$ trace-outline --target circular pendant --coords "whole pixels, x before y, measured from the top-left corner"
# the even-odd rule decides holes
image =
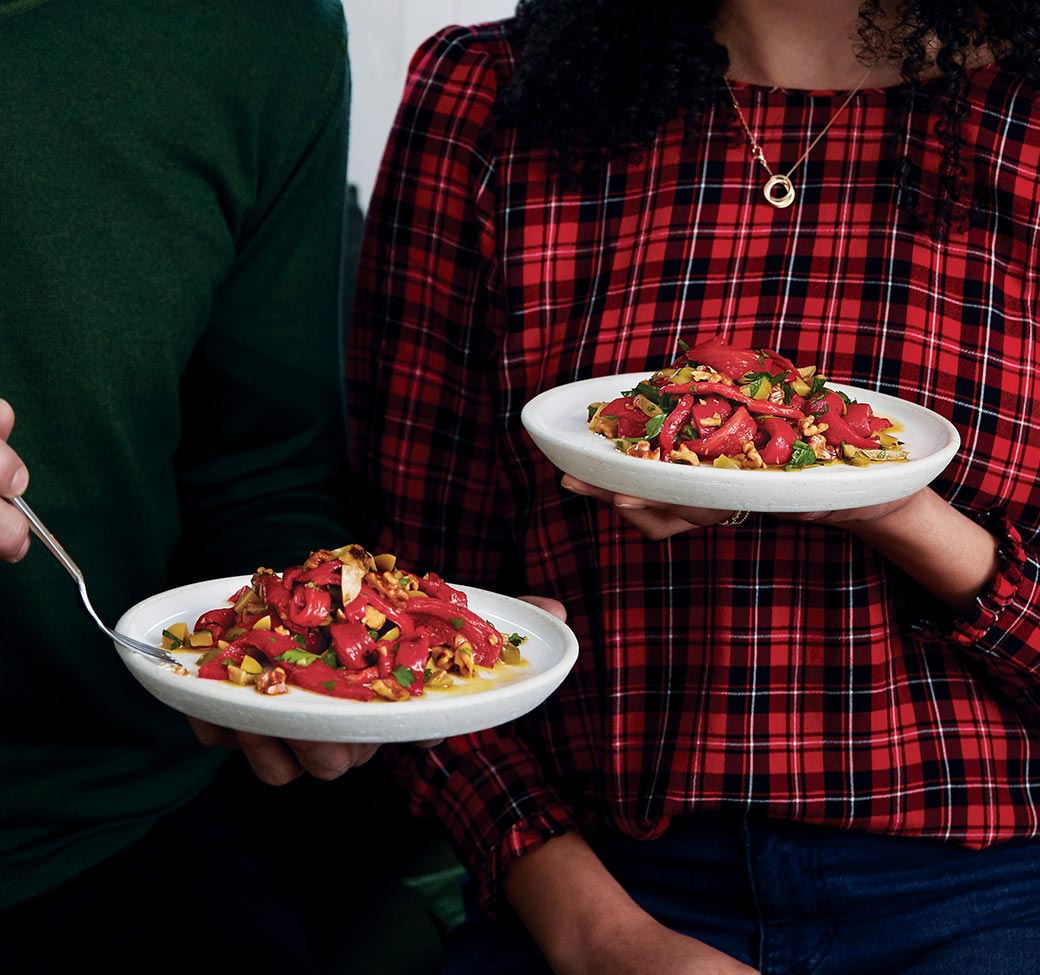
[[[763,189],[764,196],[771,205],[777,208],[785,208],[791,205],[795,197],[795,193],[792,183],[786,175],[778,174],[771,177],[766,183]]]

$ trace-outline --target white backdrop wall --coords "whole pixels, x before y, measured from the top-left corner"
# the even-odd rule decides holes
[[[349,178],[358,188],[361,205],[366,208],[392,121],[401,97],[408,63],[420,43],[442,27],[453,24],[472,24],[510,16],[515,8],[515,0],[343,0],[347,18],[353,86]]]

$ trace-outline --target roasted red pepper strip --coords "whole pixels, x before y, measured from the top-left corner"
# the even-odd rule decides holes
[[[627,396],[615,399],[602,408],[600,416],[614,416],[618,421],[617,436],[625,438],[640,437],[644,436],[648,419],[647,415],[635,406],[635,396]]]
[[[816,422],[827,424],[827,429],[822,432],[828,444],[838,446],[843,442],[862,449],[879,449],[879,443],[871,439],[862,437],[853,430],[842,417],[828,412]]]
[[[354,621],[360,620],[364,615],[368,602],[365,597],[366,587],[362,586],[361,592],[350,603],[343,607],[342,611],[344,618]]]
[[[359,671],[367,666],[367,654],[375,647],[375,642],[366,627],[356,622],[332,622],[329,627],[329,634],[333,650],[339,662],[346,668]]]
[[[200,666],[197,673],[200,678],[223,680],[227,680],[227,668],[225,661],[235,664],[240,665],[245,655],[245,649],[229,645],[219,650],[216,656],[211,660]]]
[[[305,574],[305,570],[300,566],[293,566],[286,569],[282,575],[282,582],[286,589],[290,590],[302,579]]]
[[[394,661],[399,640],[396,639],[392,641],[382,640],[377,642],[375,646],[376,654],[376,666],[379,678],[386,678],[391,674],[394,666]]]
[[[351,679],[352,674],[331,668],[321,660],[316,660],[307,665],[283,665],[287,671],[287,682],[315,692],[333,696],[361,700],[372,700],[376,693],[363,684]]]
[[[499,634],[493,627],[466,607],[447,603],[441,600],[422,597],[417,597],[409,600],[408,611],[417,616],[425,615],[450,622],[457,631],[462,633],[473,647],[475,662],[482,666],[493,666],[501,651]]]
[[[717,372],[737,381],[747,373],[761,370],[761,361],[758,353],[752,350],[734,348],[716,337],[688,350],[682,358],[693,365],[702,364],[710,366]]]
[[[442,599],[456,605],[467,606],[466,594],[451,586],[435,573],[429,571],[420,582],[420,589],[432,597]]]
[[[798,436],[796,432],[785,419],[777,417],[762,417],[759,421],[759,426],[768,435],[768,440],[761,446],[757,448],[759,455],[764,463],[771,466],[781,466],[787,464],[792,457],[794,444]]]
[[[749,396],[737,388],[718,383],[704,382],[699,382],[692,385],[692,392],[701,395],[711,394],[723,396],[742,404],[752,413],[763,415],[769,415],[797,419],[803,418],[805,414],[801,410],[781,404],[777,404],[767,400],[759,400]]]
[[[702,457],[713,459],[718,456],[740,454],[744,442],[754,442],[758,428],[754,419],[744,407],[740,405],[721,427],[707,437],[698,440],[686,441],[684,445]]]
[[[307,571],[301,580],[320,586],[340,585],[342,562],[337,559],[330,559]]]
[[[403,640],[399,643],[394,662],[394,668],[403,667],[412,673],[413,677],[412,682],[406,686],[409,692],[414,696],[421,694],[424,688],[424,673],[426,664],[429,658],[429,640],[425,633],[418,633],[410,640]]]
[[[819,393],[808,402],[806,408],[818,419],[825,419],[832,413],[842,416],[846,403],[839,394],[833,391],[825,391]]]
[[[378,677],[378,668],[374,666],[370,666],[361,671],[338,674],[340,679],[349,683],[362,683],[367,684]]]
[[[220,639],[225,631],[236,623],[235,612],[233,608],[214,609],[204,613],[196,621],[193,632],[205,629],[212,633],[214,645],[218,639]]]
[[[269,630],[258,630],[254,629],[240,635],[229,645],[234,648],[262,653],[272,662],[279,656],[290,650],[299,650],[303,649],[299,643],[290,636]]]
[[[256,578],[256,589],[261,598],[268,607],[276,610],[278,614],[283,620],[288,618],[292,597],[291,593],[285,586],[282,580],[273,575],[261,575]]]
[[[369,605],[397,625],[403,638],[409,637],[415,629],[414,622],[409,618],[410,604],[404,608],[398,608],[384,599],[368,586],[363,583],[360,595],[349,606],[354,607],[360,603]]]
[[[295,625],[303,627],[313,627],[321,625],[330,615],[331,605],[331,594],[326,590],[307,584],[297,586],[293,589],[289,612],[289,618]]]
[[[689,418],[696,399],[691,395],[684,395],[665,419],[658,436],[658,445],[661,451],[661,459],[667,461],[677,435]]]
[[[204,679],[227,680],[227,667],[222,663],[215,660],[201,665],[198,669],[197,676]]]
[[[703,401],[696,401],[691,412],[691,418],[695,426],[699,437],[706,437],[716,430],[732,414],[734,407],[730,402],[720,396],[703,397]],[[705,422],[709,420],[714,421],[706,427]]]
[[[817,424],[827,424],[827,429],[823,431],[823,435],[829,445],[839,446],[844,442],[861,449],[878,449],[879,443],[873,440],[859,435],[847,422],[842,415],[844,408],[844,400],[836,393],[831,392],[814,399],[808,404],[808,408],[816,417]]]
[[[861,436],[871,437],[874,433],[888,429],[892,426],[891,420],[875,415],[869,403],[847,403],[844,414],[844,418],[853,429]]]
[[[786,370],[788,381],[801,377],[794,362],[774,350],[760,350],[765,357],[758,371],[776,374]]]
[[[428,638],[429,646],[451,645],[454,636],[457,632],[448,621],[426,618],[416,628],[416,634],[425,634]]]

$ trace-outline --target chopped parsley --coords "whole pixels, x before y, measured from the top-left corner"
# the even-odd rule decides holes
[[[806,399],[811,399],[821,392],[825,390],[826,382],[826,378],[818,374],[814,376],[809,395]]]
[[[678,397],[672,394],[665,393],[651,382],[641,381],[634,389],[622,392],[622,396],[642,395],[649,401],[658,406],[665,412],[670,412],[678,402]]]
[[[785,470],[795,470],[814,465],[817,463],[817,458],[813,449],[810,445],[801,440],[796,440],[793,445],[793,450],[791,458],[785,466]]]
[[[763,383],[768,381],[771,386],[777,386],[785,377],[787,372],[782,372],[774,375],[767,372],[747,373],[743,378],[743,383],[749,386],[749,393],[754,399],[762,387]]]
[[[318,655],[302,650],[295,650],[289,649],[274,659],[284,661],[291,664],[302,666],[308,666],[315,661],[320,659]]]
[[[402,665],[398,665],[392,670],[392,674],[401,685],[406,688],[411,686],[415,679],[415,674],[409,669]]]

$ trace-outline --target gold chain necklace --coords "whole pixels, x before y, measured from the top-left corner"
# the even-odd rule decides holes
[[[749,142],[753,159],[763,166],[770,177],[763,187],[763,193],[767,201],[776,208],[785,208],[790,206],[795,198],[795,190],[790,177],[805,161],[813,149],[847,107],[853,98],[861,89],[873,69],[869,67],[861,79],[826,125],[811,142],[801,156],[785,174],[774,174],[752,134],[728,79],[723,79],[729,92],[732,103]]]

